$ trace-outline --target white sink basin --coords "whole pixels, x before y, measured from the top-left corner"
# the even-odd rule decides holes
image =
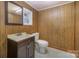
[[[10,39],[16,41],[20,41],[24,39],[30,38],[31,37],[35,35],[28,34],[24,32],[25,33],[19,33],[11,34],[7,36],[9,40]]]

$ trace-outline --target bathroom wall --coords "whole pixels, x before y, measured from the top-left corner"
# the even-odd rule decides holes
[[[7,42],[6,44],[7,40],[4,38],[6,38],[5,31],[5,15],[4,17],[5,13],[3,5],[4,7],[4,3],[0,1],[0,57],[6,57],[7,55],[6,51],[7,53],[6,49],[7,51]]]
[[[71,3],[67,4],[60,6],[52,8],[45,10],[39,12],[38,17],[38,31],[40,34],[40,38],[41,38],[48,41],[49,42],[49,46],[53,48],[57,48],[63,50],[65,50],[71,52],[69,51],[74,50],[74,3]]]
[[[3,1],[1,2],[0,0],[0,57],[7,57],[7,37],[5,37],[9,34],[20,32],[26,32],[30,33],[38,31],[37,30],[37,11],[28,5],[24,2],[20,1],[14,2],[20,5],[33,11],[33,24],[34,25],[30,26],[25,25],[27,26],[17,25],[5,25],[5,5]]]
[[[77,53],[78,51],[78,58],[79,56],[79,2],[77,2],[79,1],[75,2],[75,13],[76,11],[75,16],[75,47]]]

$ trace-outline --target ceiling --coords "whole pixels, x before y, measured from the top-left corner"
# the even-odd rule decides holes
[[[24,1],[31,6],[38,11],[50,8],[54,7],[65,4],[73,2],[74,1]]]

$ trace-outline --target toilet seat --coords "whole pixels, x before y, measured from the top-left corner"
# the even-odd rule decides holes
[[[48,45],[48,42],[44,40],[38,40],[36,41],[40,46],[45,47],[49,46]]]

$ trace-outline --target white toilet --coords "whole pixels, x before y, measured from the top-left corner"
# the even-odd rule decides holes
[[[47,53],[48,42],[44,40],[39,39],[39,33],[33,33],[34,37],[35,35],[35,40],[36,46],[35,44],[36,48],[36,51],[40,53],[44,53],[43,54]]]

